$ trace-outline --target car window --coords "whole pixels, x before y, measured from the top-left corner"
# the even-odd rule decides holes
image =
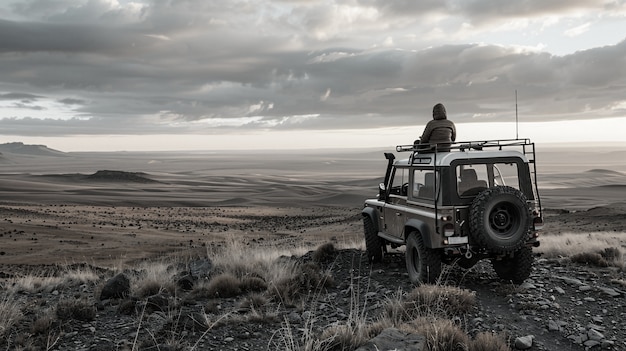
[[[436,186],[436,181],[435,172],[431,169],[427,170],[415,169],[413,172],[413,180],[412,197],[420,199],[429,200],[433,200],[435,192]]]
[[[391,189],[390,194],[394,195],[407,196],[408,182],[408,170],[405,168],[396,168],[395,173],[391,182]]]
[[[484,164],[461,164],[456,167],[457,187],[458,195],[462,197],[473,196],[490,187],[507,185],[519,189],[518,167],[516,163],[488,163]]]

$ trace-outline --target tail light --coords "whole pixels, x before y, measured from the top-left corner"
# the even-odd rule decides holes
[[[443,232],[444,236],[449,237],[454,235],[455,234],[454,225],[451,223],[446,223],[443,227]]]

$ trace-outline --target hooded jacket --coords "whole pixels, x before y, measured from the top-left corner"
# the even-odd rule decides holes
[[[428,122],[422,135],[419,141],[423,144],[428,143],[433,146],[436,144],[447,144],[447,145],[456,140],[456,129],[454,123],[446,118],[447,116],[445,108],[443,104],[439,103],[433,107],[433,120]]]

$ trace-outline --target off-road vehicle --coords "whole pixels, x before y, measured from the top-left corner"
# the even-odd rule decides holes
[[[396,160],[394,153],[383,153],[388,161],[384,182],[380,184],[378,198],[366,200],[362,212],[367,255],[373,261],[381,261],[388,249],[405,246],[406,265],[410,280],[416,284],[436,282],[442,271],[442,264],[455,264],[468,269],[482,259],[490,259],[495,271],[500,278],[519,284],[530,276],[534,258],[531,248],[539,246],[538,233],[543,224],[535,163],[535,145],[527,139],[456,142],[439,149],[435,146],[424,150],[418,145],[399,145],[395,151],[409,153],[406,158]]]

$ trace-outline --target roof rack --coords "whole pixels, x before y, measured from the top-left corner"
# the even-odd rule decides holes
[[[437,153],[457,151],[461,152],[473,150],[480,151],[486,148],[498,148],[498,150],[503,150],[503,148],[516,147],[520,147],[523,154],[528,158],[530,170],[533,177],[534,191],[540,210],[541,208],[541,201],[538,190],[536,161],[535,144],[527,138],[521,139],[505,139],[495,140],[473,141],[466,141],[432,145],[428,144],[399,145],[395,147],[397,152],[413,152],[410,158],[414,159],[418,157],[422,154],[427,155],[433,155],[436,164]]]
[[[521,146],[530,145],[534,144],[527,138],[525,139],[509,139],[495,140],[473,141],[466,141],[432,145],[428,144],[422,144],[400,145],[396,146],[396,152],[416,152],[423,153],[444,152],[474,150],[482,150],[485,148],[499,148],[501,151],[504,147]]]

